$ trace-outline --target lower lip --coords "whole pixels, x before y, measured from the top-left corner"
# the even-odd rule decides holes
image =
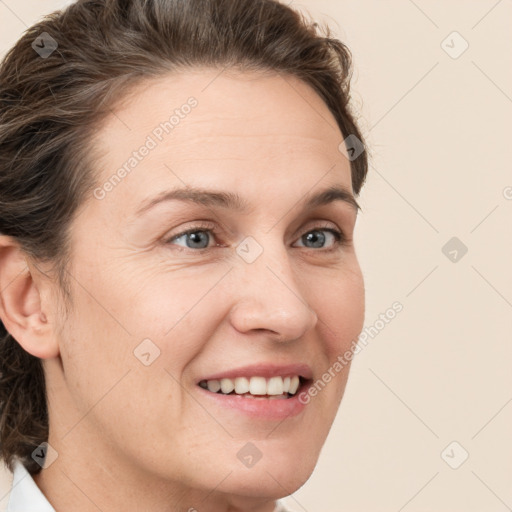
[[[281,420],[299,415],[307,405],[299,401],[299,394],[308,387],[307,382],[297,390],[295,395],[287,399],[251,398],[247,398],[242,395],[227,395],[211,392],[199,386],[197,386],[202,395],[208,399],[219,405],[230,409],[237,410],[250,417],[271,420]]]

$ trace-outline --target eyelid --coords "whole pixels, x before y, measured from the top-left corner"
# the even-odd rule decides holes
[[[337,226],[330,223],[325,223],[325,220],[323,224],[314,224],[307,228],[302,230],[297,240],[297,241],[301,240],[302,236],[310,232],[319,231],[328,231],[334,236],[336,240],[335,244],[331,248],[325,249],[319,249],[315,252],[322,252],[326,253],[335,251],[335,250],[348,245],[352,242],[352,238],[347,235],[345,231]]]
[[[208,231],[217,232],[215,224],[211,222],[198,220],[199,221],[192,221],[194,224],[189,228],[178,233],[171,235],[163,237],[163,243],[169,243],[173,240],[182,236],[189,233],[197,231]]]

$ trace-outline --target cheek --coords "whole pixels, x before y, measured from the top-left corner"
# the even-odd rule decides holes
[[[329,360],[332,361],[349,349],[353,341],[356,341],[363,327],[365,310],[365,294],[363,277],[358,265],[353,268],[342,271],[323,288],[322,293],[318,295],[318,300],[315,307],[319,318],[319,328],[324,333],[323,338],[326,345]]]
[[[160,349],[159,355],[155,358],[154,347],[145,344],[143,352],[149,352],[151,363],[145,366],[141,350],[138,359],[134,352],[144,338],[133,332],[128,333],[95,302],[81,297],[76,303],[78,313],[71,313],[63,330],[61,357],[72,408],[67,414],[74,416],[68,428],[78,424],[72,435],[78,435],[92,425],[103,432],[105,437],[118,446],[129,445],[136,436],[139,441],[134,449],[142,458],[142,452],[151,453],[149,446],[153,437],[159,435],[162,439],[163,433],[159,430],[171,424],[179,424],[182,408],[182,394],[180,385],[171,375],[179,379],[181,370],[188,358],[173,345],[177,340],[168,336],[164,342],[151,334],[152,326],[148,322],[143,330],[149,339],[153,338]],[[142,428],[152,432],[147,443],[137,437]],[[160,417],[162,422],[148,423],[146,418]]]
[[[131,296],[130,304],[125,305],[129,317],[127,321],[133,334],[139,339],[150,338],[161,350],[161,364],[170,369],[180,371],[202,350],[205,343],[210,339],[223,316],[223,303],[218,298],[220,287],[216,287],[225,272],[223,269],[176,275],[160,273],[145,279],[143,285],[137,288],[137,292]]]
[[[78,409],[87,412],[128,372],[133,364],[130,360],[133,339],[97,304],[86,300],[77,300],[75,304],[78,312],[70,315],[62,332],[60,344],[61,359],[68,388]]]
[[[345,391],[351,365],[352,357],[346,357],[346,352],[351,352],[363,327],[365,308],[365,297],[363,277],[360,268],[356,265],[338,272],[320,289],[315,290],[316,303],[310,305],[316,309],[318,317],[317,327],[320,334],[323,350],[321,366],[324,372],[313,384],[313,391],[310,390],[311,405],[315,404],[317,424],[322,424],[324,429],[316,439],[320,444],[326,436],[335,417]]]

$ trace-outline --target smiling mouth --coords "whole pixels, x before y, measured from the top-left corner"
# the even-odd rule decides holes
[[[199,386],[208,391],[220,395],[239,395],[245,398],[260,399],[289,399],[297,395],[298,391],[309,381],[300,375],[293,375],[284,377],[276,376],[269,378],[259,376],[249,377],[224,378],[217,380],[203,380],[198,383]]]

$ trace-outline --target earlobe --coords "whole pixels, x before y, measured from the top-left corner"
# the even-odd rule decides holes
[[[19,245],[13,238],[0,234],[0,317],[6,329],[26,351],[36,357],[43,359],[52,358],[59,355],[58,343],[52,326],[42,308],[43,304],[40,289],[42,281],[36,282],[35,273]]]

